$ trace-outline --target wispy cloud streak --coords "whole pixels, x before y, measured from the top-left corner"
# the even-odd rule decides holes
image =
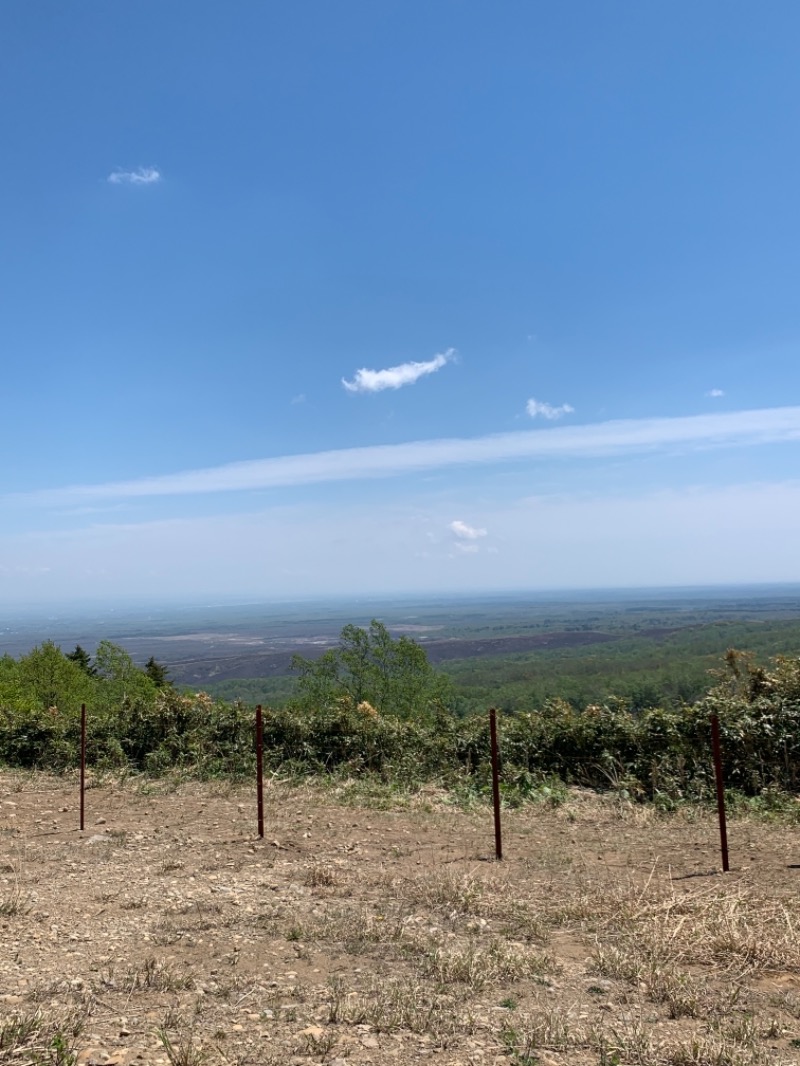
[[[740,447],[800,440],[800,406],[669,418],[612,421],[580,426],[564,426],[470,438],[428,440],[268,458],[160,476],[94,485],[82,485],[5,497],[5,503],[15,500],[49,504],[104,499],[126,499],[254,490],[327,482],[387,477],[440,468],[524,460],[571,459],[592,460],[610,456],[676,449],[685,451],[711,447]]]
[[[363,368],[356,371],[353,381],[342,380],[342,384],[347,391],[354,393],[382,391],[386,389],[394,389],[413,384],[422,377],[434,373],[455,358],[456,352],[452,348],[434,356],[432,360],[421,362],[414,361],[381,370],[374,370]]]
[[[159,170],[155,167],[139,167],[134,170],[128,171],[119,169],[115,170],[108,176],[107,181],[112,184],[151,185],[161,181],[162,176]]]

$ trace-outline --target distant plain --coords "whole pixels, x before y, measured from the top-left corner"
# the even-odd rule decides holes
[[[368,625],[372,618],[383,620],[394,636],[406,635],[424,646],[430,660],[454,678],[463,713],[492,702],[514,709],[560,695],[580,706],[615,694],[643,706],[694,700],[708,687],[729,646],[750,651],[760,658],[800,652],[800,586],[744,586],[698,589],[602,590],[314,602],[215,604],[60,608],[47,616],[43,612],[8,610],[0,620],[0,653],[18,656],[45,639],[54,641],[67,651],[79,643],[91,653],[102,638],[124,646],[140,664],[152,656],[165,665],[176,685],[203,689],[221,698],[280,704],[292,696],[294,654],[314,659],[335,645],[344,624]]]

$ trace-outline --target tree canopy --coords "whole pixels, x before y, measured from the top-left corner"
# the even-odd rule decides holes
[[[338,645],[327,651],[317,660],[297,655],[293,657],[293,667],[299,674],[295,702],[304,707],[324,707],[344,698],[354,705],[367,703],[379,713],[405,718],[424,716],[449,707],[454,703],[454,690],[449,678],[434,669],[421,645],[405,636],[393,638],[384,624],[374,619],[368,629],[353,625],[346,625],[341,632]]]

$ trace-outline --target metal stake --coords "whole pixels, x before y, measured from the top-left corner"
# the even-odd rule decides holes
[[[713,757],[715,773],[717,802],[719,822],[723,872],[728,872],[729,868],[725,800],[721,752],[719,722],[717,715],[711,715],[711,722]]]
[[[259,704],[256,709],[256,750],[257,772],[257,796],[258,818],[258,834],[260,838],[264,837],[263,783],[263,735],[262,708]]]
[[[80,761],[80,830],[84,831],[85,815],[85,778],[86,756],[86,707],[83,703],[81,706],[81,738]]]
[[[496,858],[499,862],[503,858],[502,847],[499,777],[499,764],[496,717],[496,708],[491,708],[489,713],[490,723],[491,755],[495,838],[495,846]]]

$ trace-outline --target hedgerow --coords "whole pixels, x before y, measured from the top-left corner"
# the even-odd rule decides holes
[[[708,796],[712,786],[709,716],[716,713],[721,724],[727,785],[748,797],[773,789],[798,791],[800,772],[800,659],[780,657],[761,667],[743,653],[731,652],[716,682],[703,699],[683,707],[635,711],[621,698],[579,710],[563,699],[548,700],[540,710],[500,714],[504,791],[520,795],[554,779],[598,789],[623,788],[633,797],[679,799]],[[80,704],[88,707],[87,757],[90,766],[162,773],[176,769],[202,777],[251,775],[254,769],[254,708],[176,689],[156,672],[139,670],[124,650],[104,643],[92,663],[68,657],[52,644],[44,644],[20,659],[0,659],[0,761],[14,767],[61,771],[77,766],[80,748]],[[330,683],[335,672],[327,659],[325,687],[310,685],[309,665],[305,664],[305,692],[286,708],[264,710],[264,752],[267,769],[289,773],[367,775],[407,785],[429,781],[481,791],[488,788],[489,736],[487,715],[455,716],[442,697],[447,688],[429,685],[422,705],[415,709],[397,685],[381,679],[381,693],[395,692],[397,703],[384,706],[365,689],[353,692],[352,675],[341,689]]]

